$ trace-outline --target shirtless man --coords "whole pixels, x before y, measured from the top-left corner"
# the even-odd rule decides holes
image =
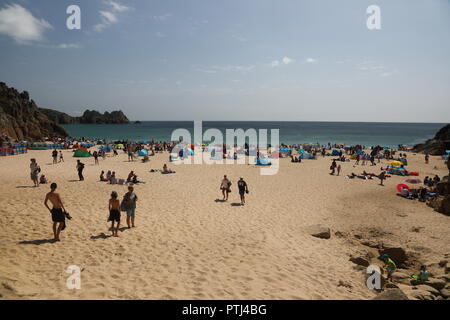
[[[53,226],[54,240],[56,241],[60,241],[59,235],[61,231],[65,226],[65,209],[59,194],[55,192],[57,185],[56,183],[52,183],[50,187],[51,191],[47,194],[45,199],[44,204],[52,215]],[[53,208],[52,209],[47,205],[49,200],[52,204]]]

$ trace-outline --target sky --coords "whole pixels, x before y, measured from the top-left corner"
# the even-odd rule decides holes
[[[87,109],[106,111],[121,109],[131,120],[243,120],[427,122],[450,122],[450,0],[444,0],[139,0],[0,0],[0,80],[20,90],[27,90],[40,107],[56,109],[77,116]],[[69,15],[65,12],[70,5],[78,5],[81,11],[81,29],[69,30],[66,24]],[[366,22],[370,15],[366,11],[371,4],[380,7],[380,29],[370,31]]]

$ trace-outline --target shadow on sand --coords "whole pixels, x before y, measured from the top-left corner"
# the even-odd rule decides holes
[[[215,199],[215,202],[218,202],[223,203],[227,201],[225,200],[219,199]]]
[[[242,206],[242,204],[240,203],[231,203],[231,206]]]
[[[53,243],[57,242],[53,239],[40,239],[36,240],[22,241],[18,242],[18,244],[31,245],[29,244],[36,245],[40,245],[48,243]]]
[[[35,188],[35,186],[16,186],[16,188]]]

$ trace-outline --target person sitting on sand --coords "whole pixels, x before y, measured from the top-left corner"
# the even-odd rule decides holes
[[[149,157],[148,154],[145,154],[142,160],[143,163],[145,163],[149,161]]]
[[[424,281],[428,281],[429,277],[429,273],[426,269],[426,267],[427,266],[423,265],[420,267],[419,274],[419,280]]]
[[[163,168],[161,172],[163,174],[167,174],[174,173],[176,172],[170,169],[169,170],[166,163],[165,165],[164,163]]]
[[[100,181],[105,182],[103,181],[108,181],[108,180],[106,177],[105,179],[104,172],[102,169],[100,176]]]
[[[53,226],[54,240],[56,241],[60,241],[59,237],[60,233],[65,227],[65,208],[59,194],[55,192],[57,188],[57,184],[53,182],[50,186],[51,190],[46,196],[45,199],[44,204],[52,215]],[[53,208],[48,207],[48,200],[52,203]]]
[[[134,175],[134,171],[131,171],[128,176],[126,182],[128,183],[132,181]]]
[[[109,180],[110,184],[117,184],[117,180],[115,175],[115,171],[113,171],[111,175]]]
[[[117,200],[118,195],[116,191],[112,191],[111,195],[111,199],[109,200],[109,204],[108,208],[110,214],[109,215],[108,222],[111,221],[111,226],[112,236],[114,237],[118,237],[118,231],[120,224],[120,215],[121,217],[120,210],[120,203],[118,199]],[[114,225],[115,222],[117,222],[116,227]]]
[[[380,258],[384,261],[387,273],[387,280],[392,280],[392,274],[396,271],[397,267],[395,263],[390,257],[388,254],[383,254]]]
[[[224,175],[224,177],[222,181],[220,186],[220,190],[222,190],[223,197],[223,201],[224,201],[228,200],[228,196],[231,191],[230,187],[231,187],[232,184],[230,180],[229,181],[226,175]]]
[[[108,170],[106,174],[106,178],[108,182],[109,181],[112,174],[110,170]]]
[[[42,184],[46,184],[47,183],[47,179],[46,179],[45,175],[41,175],[40,178],[40,179],[39,183]]]

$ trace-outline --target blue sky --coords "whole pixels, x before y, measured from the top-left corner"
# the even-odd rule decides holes
[[[121,109],[132,119],[153,120],[271,120],[450,122],[450,0],[398,0],[394,1],[336,0],[162,0],[158,1],[130,0],[8,0],[0,3],[0,80],[20,90],[27,90],[40,107],[55,108],[75,116],[87,108],[103,111]],[[66,8],[73,3],[81,7],[81,30],[67,30],[66,25]],[[377,4],[381,10],[381,30],[369,30],[366,26],[367,6]]]

